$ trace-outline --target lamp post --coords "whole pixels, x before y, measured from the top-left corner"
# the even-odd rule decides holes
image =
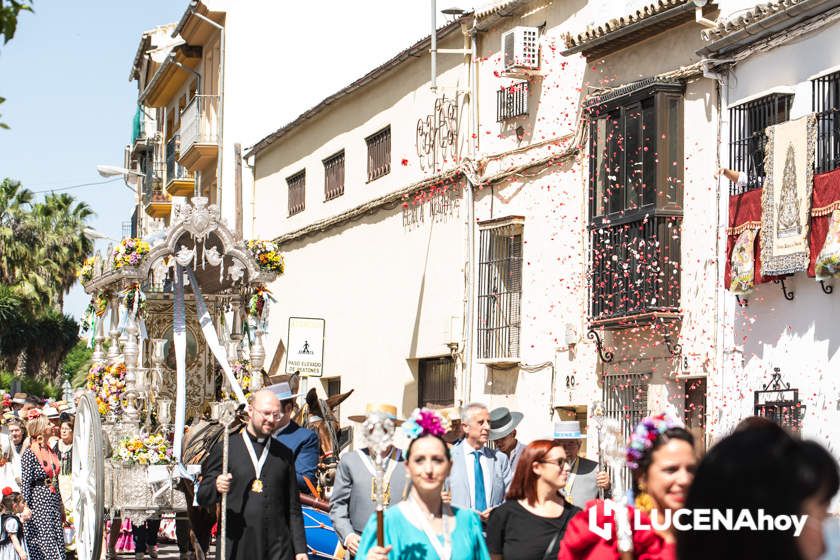
[[[133,191],[136,197],[136,202],[135,206],[136,210],[135,216],[137,229],[136,234],[137,237],[142,237],[141,224],[141,204],[142,198],[140,189],[136,187],[131,188],[128,177],[137,178],[139,183],[139,180],[145,177],[144,173],[122,167],[109,165],[96,165],[97,171],[103,178],[122,176],[124,180],[125,187]]]

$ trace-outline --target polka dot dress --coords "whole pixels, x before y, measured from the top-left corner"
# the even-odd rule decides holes
[[[65,560],[65,547],[62,520],[62,512],[63,504],[57,482],[53,493],[48,486],[43,485],[46,473],[31,449],[26,449],[21,456],[21,485],[25,502],[32,511],[32,517],[29,521],[24,523],[24,530],[31,560]]]

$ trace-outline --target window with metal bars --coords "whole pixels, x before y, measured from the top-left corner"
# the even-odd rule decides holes
[[[429,359],[423,359],[419,361],[418,391],[418,407],[432,406],[437,407],[446,407],[454,405],[454,362],[450,356]]]
[[[287,179],[288,191],[288,208],[289,216],[299,213],[305,209],[305,170],[297,173]]]
[[[812,108],[817,118],[816,173],[824,173],[840,167],[840,114],[840,71],[812,79]]]
[[[522,289],[522,244],[523,224],[520,218],[497,220],[480,224],[479,273],[478,299],[477,352],[478,359],[519,359],[521,293]]]
[[[522,81],[509,86],[502,87],[497,93],[497,122],[501,122],[516,117],[528,114],[528,81]]]
[[[680,84],[646,82],[645,87],[625,94],[612,101],[588,105],[590,124],[590,262],[591,284],[590,316],[593,321],[617,322],[629,316],[661,312],[678,312],[680,299],[680,245],[683,195],[683,141],[682,90]]]
[[[636,425],[648,415],[648,387],[651,373],[622,373],[604,375],[603,388],[603,401],[605,409],[605,415],[618,421],[621,427],[624,441],[628,440]],[[630,488],[631,480],[630,469],[625,467],[621,473],[612,473],[612,476],[621,476],[624,483],[624,488]]]
[[[331,200],[344,194],[345,169],[345,153],[344,150],[324,160],[323,161],[325,176],[325,200]]]
[[[775,93],[740,104],[729,109],[730,125],[729,168],[747,175],[746,185],[740,186],[733,183],[730,187],[730,194],[735,195],[762,187],[766,176],[764,165],[765,152],[767,141],[766,128],[786,121],[790,118],[790,109],[793,99],[793,94],[783,93]]]
[[[375,180],[389,173],[391,166],[391,130],[389,126],[366,138],[368,153],[368,182]]]

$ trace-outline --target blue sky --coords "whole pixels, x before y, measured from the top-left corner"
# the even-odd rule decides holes
[[[5,46],[0,46],[0,95],[8,99],[0,108],[3,121],[12,127],[9,131],[0,130],[0,176],[17,179],[35,192],[104,180],[96,172],[96,164],[122,165],[124,146],[129,142],[137,95],[136,83],[127,81],[131,65],[142,32],[161,24],[178,21],[189,3],[185,0],[35,0],[35,13],[22,15],[15,38]],[[285,33],[299,33],[316,51],[306,58],[306,67],[289,70],[291,76],[307,74],[309,88],[302,88],[285,102],[289,112],[277,128],[406,47],[429,32],[429,0],[402,0],[398,14],[393,0],[363,0],[352,2],[328,0],[325,6],[289,1]],[[119,180],[65,191],[88,203],[97,215],[90,225],[113,238],[121,237],[122,223],[129,221],[135,195]],[[89,299],[77,285],[65,300],[65,311],[79,318]],[[320,36],[333,37],[335,41],[311,41],[311,27],[294,22],[316,23]],[[471,2],[438,2],[438,8],[470,6]],[[311,59],[324,61],[327,73],[311,67]],[[256,10],[261,2],[287,0],[235,0],[253,3]],[[347,47],[335,50],[335,44],[343,44]],[[109,242],[98,242],[102,249]]]

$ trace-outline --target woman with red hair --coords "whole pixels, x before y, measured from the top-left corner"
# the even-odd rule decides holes
[[[557,442],[549,440],[537,440],[532,442],[523,450],[507,494],[505,503],[492,511],[487,528],[487,544],[493,560],[541,560],[545,558],[557,558],[559,547],[568,522],[580,509],[566,502],[560,491],[565,486],[570,468],[563,447]]]

